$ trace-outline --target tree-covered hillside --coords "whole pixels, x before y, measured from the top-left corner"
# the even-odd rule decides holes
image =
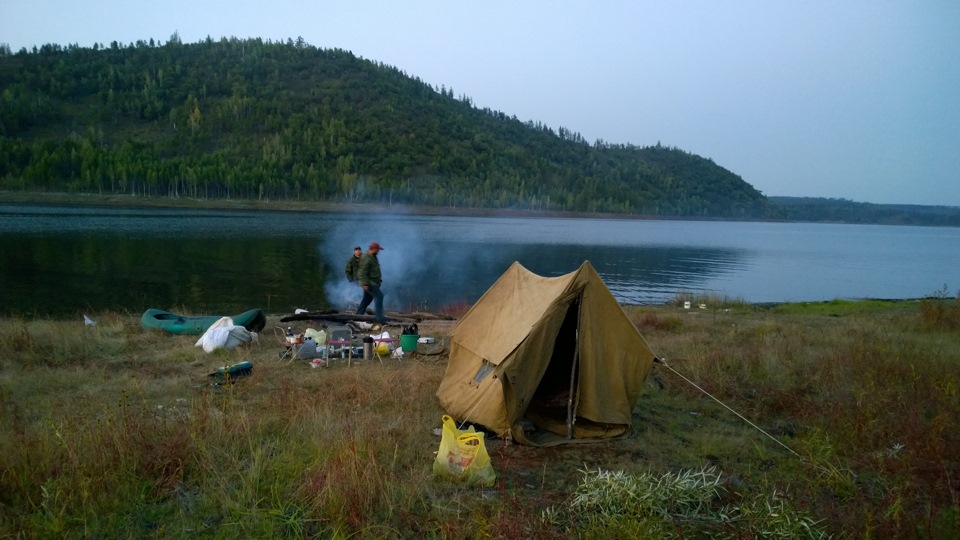
[[[784,219],[795,221],[853,223],[868,223],[896,225],[960,226],[960,208],[956,207],[938,206],[879,204],[856,202],[844,199],[838,199],[803,197],[769,197],[770,202],[779,210]]]
[[[184,45],[175,34],[168,42],[86,47],[47,45],[31,51],[0,48],[0,190],[83,192],[178,197],[371,202],[477,208],[506,208],[661,215],[665,216],[770,217],[777,213],[763,196],[738,176],[708,160],[675,148],[587,143],[577,132],[519,120],[503,112],[474,107],[470,98],[411,76],[394,67],[356,57],[346,50],[314,48],[300,40],[275,43],[258,39],[222,39]]]

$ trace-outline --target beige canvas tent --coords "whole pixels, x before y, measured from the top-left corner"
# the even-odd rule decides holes
[[[477,423],[503,436],[508,433],[518,442],[539,446],[607,439],[624,435],[631,424],[631,413],[654,358],[653,352],[588,261],[574,272],[553,278],[536,275],[515,262],[459,321],[452,336],[449,363],[436,395],[445,411],[456,420]]]

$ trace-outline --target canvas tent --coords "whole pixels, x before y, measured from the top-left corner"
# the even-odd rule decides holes
[[[509,433],[515,441],[538,446],[608,439],[624,435],[631,424],[632,409],[654,360],[653,352],[587,260],[574,272],[558,277],[541,277],[515,262],[459,321],[452,336],[449,362],[437,394],[442,407],[455,420],[477,423],[503,436]]]

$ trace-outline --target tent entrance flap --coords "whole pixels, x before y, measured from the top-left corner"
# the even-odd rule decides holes
[[[572,437],[572,427],[575,420],[579,377],[578,330],[580,315],[581,297],[577,297],[568,307],[563,321],[555,339],[552,356],[526,411],[526,420],[534,425],[539,430],[547,431],[568,438]]]

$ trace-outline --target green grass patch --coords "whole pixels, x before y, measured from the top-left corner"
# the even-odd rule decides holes
[[[776,313],[806,315],[816,315],[838,317],[850,315],[859,315],[875,313],[889,313],[894,310],[914,310],[919,300],[895,300],[867,299],[857,300],[835,299],[830,301],[785,303],[773,305],[770,309]]]

